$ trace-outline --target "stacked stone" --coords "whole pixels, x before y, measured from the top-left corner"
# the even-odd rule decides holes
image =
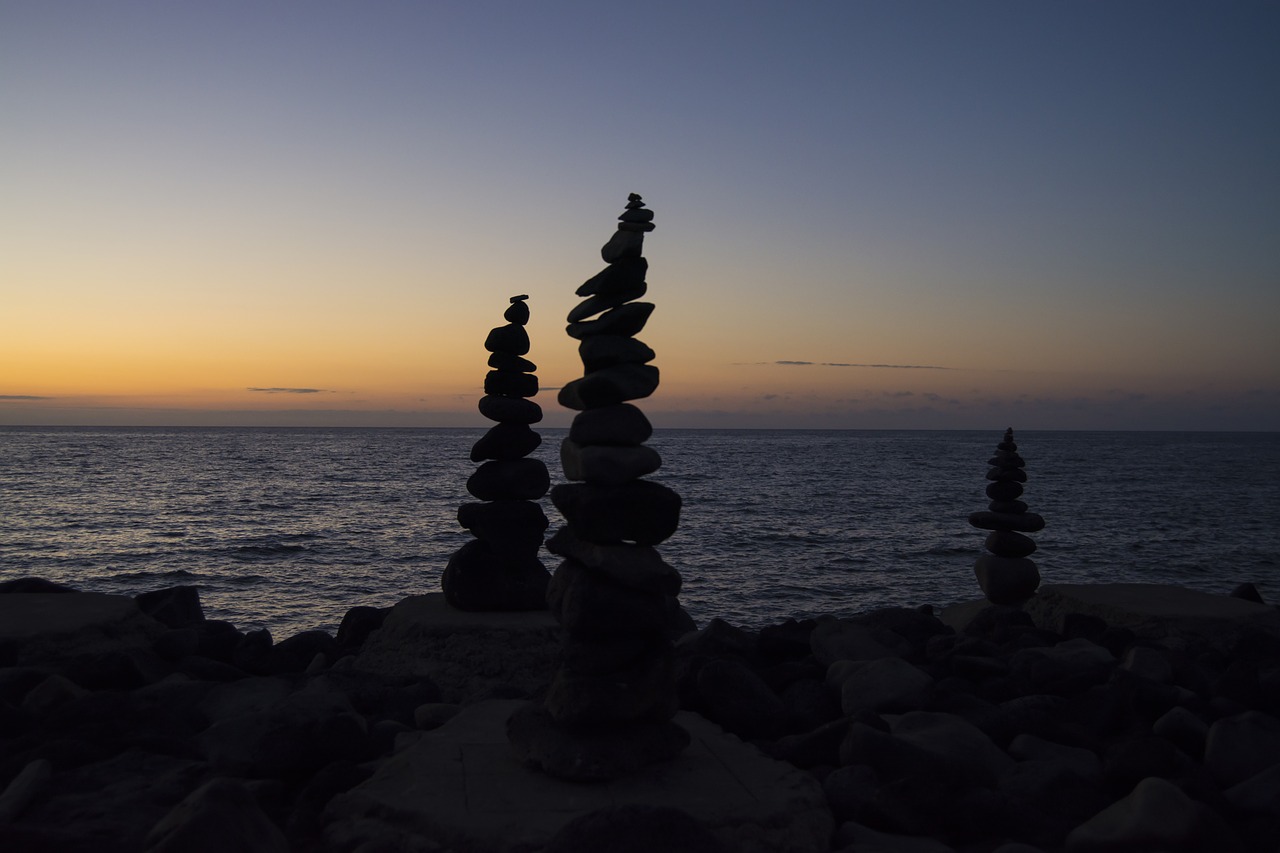
[[[484,346],[491,354],[479,410],[486,418],[498,422],[472,447],[471,461],[482,463],[467,482],[467,491],[481,502],[463,504],[458,511],[458,522],[476,537],[452,556],[440,581],[447,601],[455,608],[471,611],[520,611],[545,609],[549,572],[538,557],[549,522],[538,501],[550,488],[549,472],[541,460],[525,458],[541,444],[541,436],[529,426],[542,420],[542,408],[530,399],[538,393],[536,365],[525,357],[531,346],[525,326],[530,318],[526,295],[513,296],[503,318],[509,322],[490,331]]]
[[[628,401],[649,396],[659,385],[653,350],[634,337],[643,327],[655,306],[634,300],[645,294],[647,262],[641,255],[644,234],[653,229],[652,215],[637,194],[631,194],[614,236],[601,250],[607,267],[576,290],[585,300],[568,314],[568,335],[578,340],[585,374],[559,391],[559,403],[578,412],[560,451],[567,483],[552,488],[550,497],[567,522],[548,542],[549,550],[563,558],[548,588],[548,603],[565,636],[562,663],[541,706],[531,705],[513,715],[508,725],[509,737],[526,762],[554,776],[579,781],[606,781],[649,763],[672,757],[688,746],[688,734],[670,720],[678,709],[671,635],[682,578],[653,548],[676,532],[681,504],[678,493],[642,477],[660,468],[660,454],[644,445],[653,429],[642,411]]]
[[[987,495],[991,500],[987,511],[971,513],[968,521],[973,527],[991,531],[984,543],[987,552],[980,556],[974,568],[979,584],[988,600],[995,604],[1016,605],[1034,594],[1040,582],[1040,575],[1036,563],[1028,558],[1037,548],[1036,543],[1025,534],[1042,530],[1046,523],[1041,516],[1027,511],[1027,504],[1020,500],[1027,478],[1024,470],[1025,462],[1018,452],[1012,431],[1009,427],[989,463]]]

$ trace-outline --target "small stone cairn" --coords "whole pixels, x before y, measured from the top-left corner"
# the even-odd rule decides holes
[[[647,262],[641,255],[644,233],[653,230],[652,215],[637,194],[631,194],[615,234],[601,250],[608,267],[578,288],[577,295],[588,297],[568,314],[568,335],[578,340],[585,375],[563,386],[558,402],[577,412],[560,452],[567,483],[552,488],[550,497],[567,522],[547,543],[550,551],[564,558],[548,587],[549,608],[564,630],[563,658],[542,705],[527,705],[508,720],[508,736],[525,763],[556,777],[581,782],[603,782],[680,753],[689,743],[689,734],[671,720],[678,709],[671,635],[680,611],[676,597],[682,584],[679,572],[664,562],[654,547],[676,531],[682,501],[676,491],[642,478],[660,468],[660,454],[643,444],[653,432],[647,417],[628,401],[650,396],[660,381],[652,350],[634,337],[644,326],[655,305],[631,301],[645,295]]]
[[[467,491],[482,503],[463,503],[458,512],[459,523],[476,537],[451,556],[440,581],[448,604],[467,611],[522,611],[546,609],[546,591],[550,575],[538,556],[549,521],[538,501],[550,489],[547,466],[541,460],[525,458],[541,444],[541,436],[530,427],[542,419],[542,408],[530,399],[539,391],[535,364],[523,357],[531,347],[525,325],[530,317],[525,295],[513,296],[503,317],[509,322],[490,331],[484,346],[491,354],[479,410],[487,418],[497,422],[472,448],[471,461],[483,462],[467,482]]]
[[[1041,580],[1037,566],[1029,557],[1037,548],[1036,543],[1024,534],[1042,530],[1046,523],[1041,516],[1027,511],[1027,504],[1018,499],[1023,493],[1026,477],[1024,459],[1018,454],[1012,428],[1008,428],[989,463],[986,493],[991,500],[987,511],[971,513],[968,523],[977,528],[991,531],[983,543],[987,552],[981,555],[975,565],[975,572],[980,586],[989,601],[999,605],[1016,605],[1033,595]]]

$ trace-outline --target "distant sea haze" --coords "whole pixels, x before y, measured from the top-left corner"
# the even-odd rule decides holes
[[[334,631],[345,610],[357,604],[391,605],[405,596],[438,591],[440,574],[451,554],[472,537],[455,520],[473,464],[468,450],[484,429],[0,428],[0,580],[37,575],[85,590],[129,594],[181,584],[198,585],[207,615],[247,628],[268,627],[277,639],[312,627]],[[679,492],[685,501],[678,533],[658,548],[685,579],[680,601],[700,625],[717,616],[745,628],[827,613],[843,616],[882,605],[942,605],[981,596],[972,571],[986,532],[968,526],[967,514],[985,508],[986,465],[1006,425],[986,431],[659,430],[650,441],[665,463],[652,477]],[[1045,582],[1171,582],[1224,594],[1243,581],[1255,582],[1269,603],[1280,601],[1280,433],[1021,432],[1013,425],[1028,476],[1024,501],[1047,520],[1034,556]],[[558,446],[566,431],[544,428],[540,456],[560,483]],[[547,498],[543,501],[554,531],[561,519]],[[543,551],[549,570],[558,559]]]

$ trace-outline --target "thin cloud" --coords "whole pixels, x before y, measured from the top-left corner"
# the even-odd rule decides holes
[[[0,395],[0,400],[49,400],[54,398],[45,396],[27,395]]]
[[[826,367],[892,369],[931,370],[955,370],[956,368],[928,365],[908,365],[877,363],[845,363],[829,362],[817,363],[808,361],[780,360],[773,363],[779,365],[822,366]]]
[[[304,388],[293,388],[275,387],[269,388],[252,387],[245,389],[251,392],[268,393],[273,394],[277,393],[292,394],[334,393],[324,389]]]

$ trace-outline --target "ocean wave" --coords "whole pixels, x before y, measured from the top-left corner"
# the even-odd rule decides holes
[[[180,579],[195,578],[196,574],[183,569],[163,571],[144,571],[118,572],[105,576],[105,580],[123,582],[153,578]]]
[[[306,551],[306,546],[290,544],[276,541],[263,544],[248,545],[238,546],[231,551],[236,558],[245,559],[260,557],[283,557]]]

